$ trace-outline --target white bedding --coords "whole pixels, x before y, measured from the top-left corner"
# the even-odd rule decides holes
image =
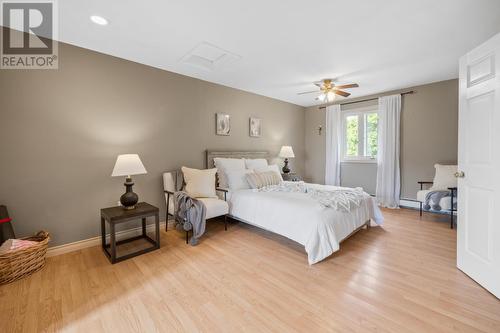
[[[308,255],[309,265],[319,262],[338,250],[340,242],[355,230],[371,219],[378,224],[382,224],[383,218],[381,213],[373,198],[365,193],[364,199],[359,207],[354,208],[349,212],[338,211],[332,208],[325,208],[310,196],[305,193],[289,192],[261,192],[250,189],[231,191],[228,199],[230,206],[230,214],[234,217],[245,222],[284,236],[303,245]],[[341,189],[338,187],[313,184],[306,184],[320,190],[330,190]]]

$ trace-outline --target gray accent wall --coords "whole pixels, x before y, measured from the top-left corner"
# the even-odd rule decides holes
[[[367,96],[353,101],[414,90],[415,94],[403,96],[401,120],[401,180],[402,184],[401,198],[416,199],[416,193],[419,188],[417,181],[422,180],[432,181],[434,174],[434,163],[456,164],[458,147],[458,80],[454,79],[393,91],[379,95]],[[306,143],[306,180],[318,183],[324,183],[325,159],[325,109],[320,110],[316,107],[308,107],[306,111],[305,139]],[[377,164],[343,163],[341,167],[341,183],[345,186],[362,186],[368,193],[375,194]],[[370,101],[342,106],[343,110],[351,109],[377,103],[377,101]],[[322,126],[323,130],[320,136],[317,130],[318,126]]]
[[[350,187],[361,187],[368,193],[375,196],[376,188],[376,183],[377,167],[376,163],[359,163],[347,162],[345,163],[341,163],[341,186]]]
[[[28,235],[42,229],[50,232],[55,245],[86,239],[100,234],[99,208],[115,205],[124,191],[123,178],[110,177],[117,155],[125,153],[139,154],[149,174],[132,177],[136,184],[134,188],[140,199],[160,207],[163,216],[165,209],[161,174],[165,171],[179,168],[183,165],[196,168],[204,168],[204,153],[206,149],[237,150],[267,150],[275,157],[282,145],[292,145],[297,158],[291,160],[291,167],[300,174],[304,174],[305,136],[305,109],[299,106],[169,72],[69,45],[59,43],[59,70],[0,70],[0,203],[7,205],[13,219],[14,228],[18,236]],[[218,111],[231,115],[231,136],[215,136],[215,115]],[[249,120],[251,116],[262,118],[263,133],[261,138],[249,137]]]

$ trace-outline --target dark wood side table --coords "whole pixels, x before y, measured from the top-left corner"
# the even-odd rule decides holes
[[[295,173],[291,172],[289,173],[283,173],[281,174],[284,181],[302,181],[302,177],[301,177]]]
[[[160,248],[159,215],[159,208],[144,202],[139,202],[134,210],[127,210],[120,206],[112,207],[101,209],[101,225],[102,249],[112,264],[155,250]],[[138,219],[142,219],[142,234],[131,238],[116,242],[116,225],[122,223]],[[144,239],[153,245],[152,246],[120,257],[115,256],[118,245],[134,241],[139,239]],[[149,217],[155,217],[155,241],[146,234],[146,219]],[[110,243],[106,245],[106,220],[110,226]]]

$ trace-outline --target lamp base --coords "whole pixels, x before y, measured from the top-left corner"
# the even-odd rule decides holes
[[[126,192],[120,197],[120,203],[123,205],[124,209],[130,210],[135,209],[135,205],[137,204],[138,200],[138,195],[132,191],[132,187],[134,184],[131,178],[127,176],[126,181],[124,184],[126,188]]]
[[[288,158],[285,158],[284,163],[284,165],[282,169],[283,173],[287,174],[288,173],[291,171],[289,167],[288,166]]]

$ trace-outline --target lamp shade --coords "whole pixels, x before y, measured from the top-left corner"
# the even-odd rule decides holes
[[[281,158],[294,158],[295,156],[293,150],[291,146],[282,146],[280,151],[279,156]]]
[[[147,172],[142,162],[137,154],[124,154],[118,156],[111,177],[120,176],[126,176],[142,174],[146,174]]]

